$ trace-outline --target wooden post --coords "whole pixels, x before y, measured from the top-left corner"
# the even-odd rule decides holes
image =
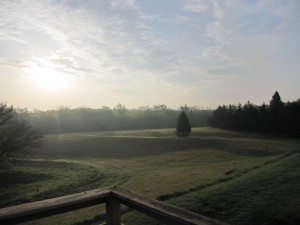
[[[107,199],[106,206],[106,225],[121,225],[121,218],[120,205],[120,201],[116,198],[112,196],[111,196]]]

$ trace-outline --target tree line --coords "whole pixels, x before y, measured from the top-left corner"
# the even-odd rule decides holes
[[[260,132],[274,134],[285,134],[300,137],[300,98],[296,101],[290,102],[283,102],[277,90],[268,104],[256,105],[248,102],[242,106],[241,104],[235,105],[227,105],[220,106],[212,112],[211,116],[208,118],[208,122],[209,126],[219,128],[239,131],[243,131]]]
[[[212,111],[208,109],[201,109],[196,106],[191,107],[183,106],[177,109],[173,109],[169,108],[165,105],[156,105],[152,107],[149,106],[141,107],[137,109],[127,109],[123,104],[117,104],[114,108],[104,107],[97,109],[86,108],[82,107],[73,109],[66,107],[60,107],[55,110],[29,112],[25,109],[17,109],[18,115],[24,119],[28,120],[31,125],[39,130],[44,134],[57,133],[96,131],[120,130],[141,129],[171,128],[175,128],[177,119],[180,112],[185,111],[189,118],[192,127],[197,127],[208,126],[207,119],[210,115]]]
[[[56,110],[44,111],[38,111],[30,112],[26,109],[15,108],[4,103],[0,103],[0,171],[9,168],[13,158],[23,155],[28,147],[36,147],[40,146],[42,138],[42,134],[75,132],[117,130],[163,128],[175,128],[176,122],[179,112],[184,111],[188,113],[195,126],[207,126],[207,116],[212,112],[209,110],[202,110],[197,107],[190,107],[184,106],[177,110],[170,109],[164,105],[158,105],[151,107],[142,107],[138,109],[128,109],[123,105],[119,104],[112,109],[105,107],[98,109],[82,108],[72,109],[65,107],[61,107]],[[180,126],[177,130],[177,134],[182,133],[180,136],[187,136],[190,131],[190,124],[188,131],[185,124],[189,122],[185,113],[183,112],[180,115],[184,114],[183,123],[179,122]]]

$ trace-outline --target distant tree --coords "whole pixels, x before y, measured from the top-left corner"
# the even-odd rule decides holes
[[[191,128],[188,117],[184,111],[182,112],[181,112],[178,118],[177,122],[176,131],[176,135],[180,137],[183,137],[188,136],[191,131]]]
[[[5,124],[12,118],[13,108],[11,107],[7,107],[7,105],[3,103],[0,103],[0,126],[4,125]]]
[[[28,120],[31,125],[37,128],[46,134],[58,133],[75,132],[95,131],[114,130],[147,129],[166,128],[170,128],[174,127],[174,121],[176,121],[181,111],[185,111],[188,115],[190,123],[194,126],[200,127],[207,126],[207,117],[211,115],[212,110],[208,109],[201,109],[197,107],[189,107],[188,111],[184,110],[174,109],[169,108],[165,105],[146,106],[135,109],[129,109],[119,103],[116,107],[109,108],[109,107],[103,107],[98,109],[94,109],[83,107],[72,109],[64,107],[61,107],[54,110],[40,111],[33,111],[29,112],[20,110],[17,111],[18,117]]]
[[[186,103],[184,106],[181,106],[179,107],[181,111],[188,112],[189,112],[189,108]]]
[[[26,120],[20,120],[15,112],[14,113],[13,107],[7,107],[7,104],[0,103],[0,168],[6,167],[8,159],[17,156],[22,153],[23,153],[26,147],[31,147],[35,146],[40,143],[41,135],[38,131],[31,126],[29,124]]]
[[[270,111],[271,115],[276,116],[281,113],[284,106],[284,103],[283,103],[279,94],[277,90],[272,97],[272,98],[270,102]]]
[[[276,91],[272,97],[272,98],[270,101],[269,110],[270,114],[269,123],[269,130],[273,133],[280,133],[285,129],[282,127],[286,126],[284,124],[283,115],[284,109],[284,105],[278,92]]]
[[[283,134],[298,137],[300,136],[300,103],[299,98],[297,101],[284,103],[281,98],[277,90],[272,97],[268,106],[264,103],[260,106],[254,105],[248,101],[242,108],[240,104],[237,106],[232,105],[226,106],[220,106],[215,110],[212,113],[208,118],[208,124],[213,127],[241,131],[255,131],[268,133],[275,134]]]
[[[125,105],[123,105],[119,103],[114,107],[114,111],[115,110],[119,112],[125,112],[126,110],[126,109]]]

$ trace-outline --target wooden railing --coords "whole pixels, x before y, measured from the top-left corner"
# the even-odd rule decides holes
[[[46,200],[18,205],[0,209],[0,224],[2,225],[15,224],[37,219],[70,211],[104,203],[106,204],[106,225],[121,225],[121,204],[125,205],[131,208],[157,219],[163,223],[175,225],[225,225],[225,224],[213,219],[205,217],[153,199],[145,198],[147,197],[115,186],[111,188],[94,190]]]

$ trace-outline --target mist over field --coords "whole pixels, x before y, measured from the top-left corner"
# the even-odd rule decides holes
[[[60,1],[0,0],[0,224],[11,224],[19,219],[22,225],[94,225],[115,223],[128,225],[176,223],[185,219],[184,224],[277,225],[300,225],[300,63],[300,0],[248,0],[244,1],[222,0],[66,0]],[[133,203],[127,207],[124,200],[117,199],[117,189],[130,195],[129,200],[148,202],[153,213],[163,213],[163,217],[151,218],[137,211]],[[174,214],[177,220],[169,220]]]
[[[73,109],[65,107],[61,107],[56,110],[41,111],[29,112],[25,109],[18,109],[19,117],[29,120],[32,125],[37,128],[45,134],[52,133],[78,132],[87,131],[125,130],[136,129],[174,128],[176,125],[176,121],[178,116],[181,111],[187,111],[189,116],[190,122],[196,127],[208,126],[207,119],[211,114],[212,110],[208,109],[201,109],[195,106],[191,107],[183,106],[176,110],[168,108],[166,105],[156,105],[152,107],[141,107],[137,109],[128,109],[123,105],[119,104],[113,108],[103,107],[99,109],[94,109],[83,107]]]

